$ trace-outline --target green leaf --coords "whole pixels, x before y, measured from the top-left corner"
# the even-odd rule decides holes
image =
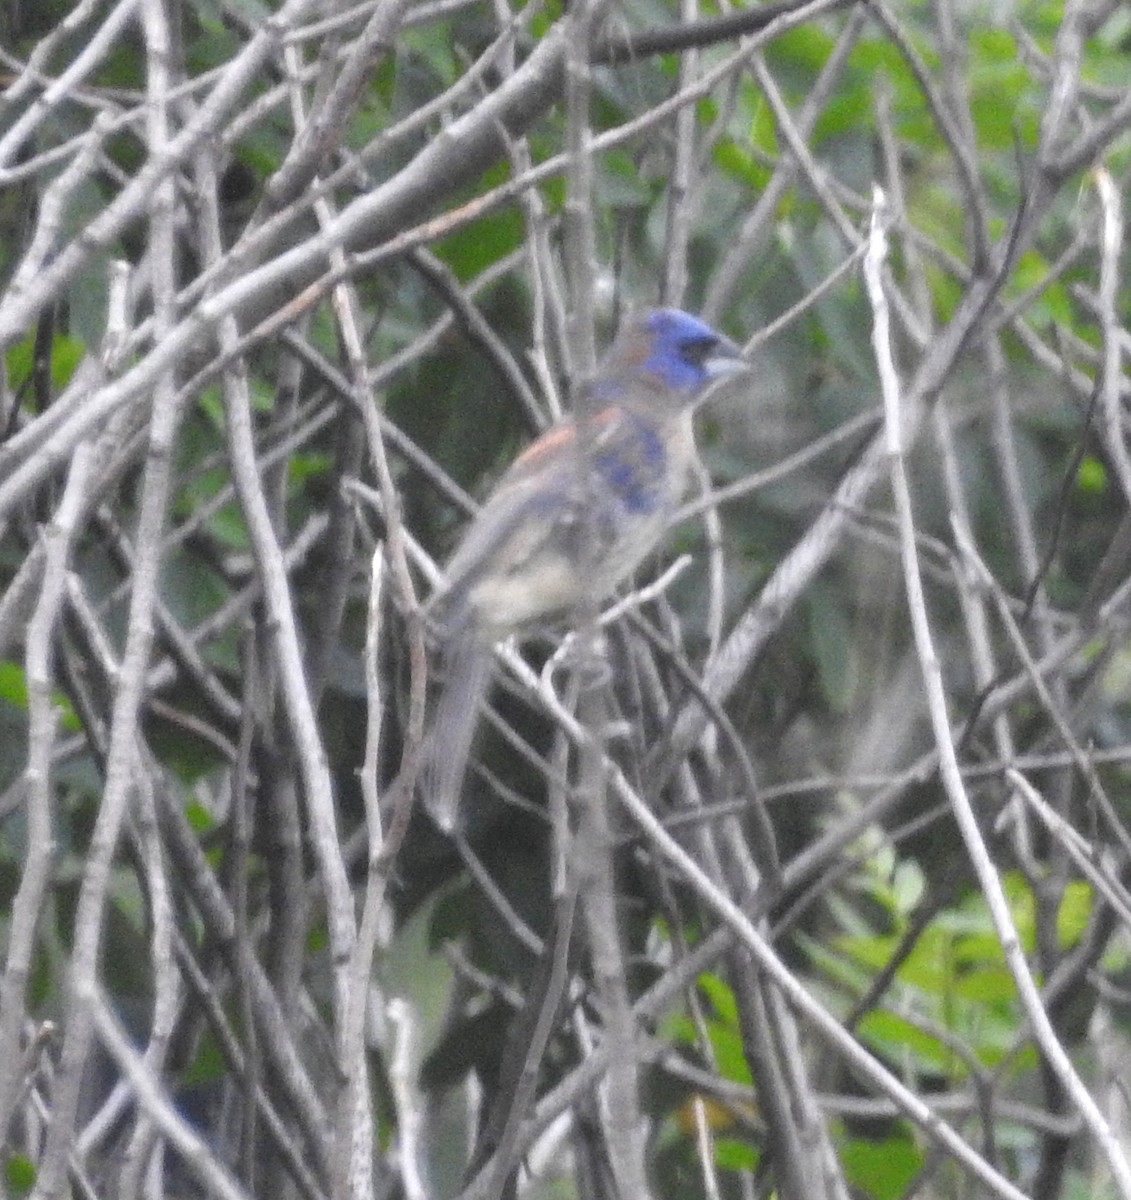
[[[1018,54],[1014,37],[1002,28],[990,28],[973,31],[970,38],[971,58],[969,76],[972,81],[970,107],[979,148],[1011,150],[1019,137],[1023,145],[1033,144],[1039,122],[1039,114],[1028,98],[1030,81],[1029,73]],[[1009,104],[1002,103],[1003,95],[1012,98]]]
[[[856,1139],[848,1142],[841,1148],[840,1155],[848,1181],[874,1200],[895,1200],[904,1193],[913,1178],[923,1165],[923,1155],[910,1138],[890,1138],[880,1141]]]
[[[755,1149],[746,1143],[732,1138],[718,1138],[714,1146],[714,1156],[716,1165],[721,1168],[732,1170],[752,1170],[758,1166],[759,1154]]]
[[[439,79],[449,83],[459,76],[462,66],[455,53],[456,43],[452,36],[451,22],[435,21],[412,28],[402,29],[399,40],[404,51],[424,61]]]
[[[1076,479],[1077,488],[1083,493],[1098,495],[1107,489],[1107,470],[1105,464],[1095,456],[1087,455],[1081,462],[1077,472]]]
[[[1010,1005],[1016,996],[1016,989],[1012,976],[1002,959],[999,964],[978,966],[973,970],[961,973],[956,980],[954,993],[969,1000],[991,1005]]]
[[[28,704],[28,690],[25,670],[22,665],[9,661],[1,661],[0,666],[0,699],[5,700],[14,707],[26,711]],[[51,694],[52,702],[60,712],[60,721],[63,728],[71,733],[81,729],[81,724],[67,696],[57,688],[53,688]]]
[[[897,865],[892,878],[891,894],[895,909],[900,916],[907,916],[918,906],[924,894],[926,887],[923,871],[916,861],[905,861]]]
[[[979,967],[988,963],[1004,965],[1004,953],[1001,948],[1000,942],[995,932],[988,930],[956,938],[952,952],[955,963],[965,968]]]
[[[224,1078],[226,1067],[225,1060],[211,1034],[205,1031],[193,1060],[184,1072],[181,1084],[188,1086],[213,1082]]]
[[[273,411],[277,391],[273,384],[260,376],[253,376],[251,380],[251,406],[254,411],[266,413]]]
[[[1084,881],[1077,880],[1069,883],[1065,888],[1057,914],[1057,941],[1060,949],[1069,949],[1079,942],[1085,931],[1093,909],[1094,894],[1091,885]]]
[[[16,1194],[25,1194],[33,1188],[37,1179],[37,1173],[35,1165],[28,1157],[18,1153],[13,1153],[6,1158],[4,1171],[5,1181],[10,1192]]]
[[[201,393],[197,402],[199,410],[206,416],[217,431],[222,431],[224,427],[224,412],[221,391],[218,386],[210,386]]]
[[[242,510],[236,501],[231,501],[218,509],[207,522],[208,529],[217,539],[233,549],[246,550],[250,544],[248,533]]]
[[[25,383],[30,375],[33,363],[35,340],[34,334],[29,334],[9,347],[5,353],[5,367],[9,384],[14,391]]]
[[[712,157],[716,166],[727,175],[746,184],[752,189],[760,189],[765,187],[770,177],[770,171],[741,146],[731,139],[721,138],[712,149]]]
[[[1026,310],[1029,320],[1038,327],[1056,323],[1071,326],[1073,322],[1072,303],[1066,287],[1061,282],[1055,282],[1043,290],[1029,305]],[[1011,297],[1021,295],[1030,289],[1041,284],[1048,278],[1050,264],[1046,258],[1036,250],[1028,249],[1021,255],[1011,278],[1008,292]]]
[[[52,385],[57,389],[64,387],[71,377],[75,368],[85,352],[85,343],[65,333],[59,332],[52,337],[50,368]],[[27,383],[33,370],[36,340],[35,334],[30,334],[6,350],[5,361],[9,383],[13,390],[17,390]]]
[[[838,93],[836,103],[826,108],[815,123],[811,140],[812,146],[820,146],[831,138],[846,135],[858,135],[869,128],[873,100],[872,81],[856,75],[855,79]]]
[[[62,389],[70,380],[76,367],[86,352],[85,343],[64,333],[57,333],[52,340],[51,357],[51,376],[53,385],[58,389]]]
[[[1021,939],[1022,945],[1027,953],[1032,951],[1036,944],[1036,900],[1027,881],[1020,871],[1012,870],[1005,873],[1001,880],[1009,904],[1011,915]]]
[[[197,801],[191,800],[185,805],[184,812],[185,817],[193,831],[197,833],[206,833],[215,828],[215,821],[209,810]]]
[[[194,75],[225,65],[240,48],[240,43],[234,31],[211,4],[198,3],[193,6],[193,18],[203,36],[192,37],[188,42],[187,57],[190,73]]]
[[[720,1016],[713,1017],[707,1021],[707,1032],[720,1074],[729,1080],[750,1084],[752,1080],[743,1045],[737,1026],[737,1010],[731,990],[713,975],[706,974],[700,978],[700,988],[711,998],[713,1007]],[[691,1045],[701,1042],[699,1027],[684,1013],[666,1021],[663,1028],[667,1034],[677,1040]]]
[[[22,666],[9,661],[0,662],[0,698],[7,701],[15,707],[26,710],[28,701],[26,674]]]
[[[646,207],[653,202],[653,188],[643,179],[635,159],[623,149],[616,149],[603,157],[600,171],[596,181],[596,191],[601,202],[614,208]]]
[[[716,975],[706,972],[699,976],[698,983],[700,988],[709,999],[715,1012],[720,1019],[733,1025],[737,1025],[738,1015],[737,1007],[732,990],[728,985]]]
[[[779,151],[776,125],[773,113],[768,104],[763,102],[756,106],[750,125],[749,132],[750,144],[754,147],[776,156]]]
[[[327,472],[332,464],[332,457],[325,453],[304,453],[292,455],[288,462],[288,487],[296,489],[309,478],[322,476]]]
[[[515,205],[471,223],[456,231],[432,247],[463,282],[473,278],[521,245],[524,234],[524,225],[520,209]],[[500,167],[490,171],[479,181],[478,190],[485,191],[506,179],[506,170]]]
[[[709,1024],[708,1031],[719,1072],[725,1079],[745,1084],[751,1084],[753,1080],[740,1034],[735,1030],[716,1021]]]
[[[878,1009],[868,1013],[859,1024],[859,1035],[877,1050],[904,1062],[908,1057],[917,1062],[920,1070],[938,1071],[949,1075],[955,1066],[955,1056],[945,1043],[906,1018],[886,1010]]]
[[[899,969],[897,977],[902,984],[911,985],[932,996],[939,997],[949,994],[954,978],[954,939],[942,928],[934,924],[920,936],[916,944]]]
[[[815,75],[823,67],[834,47],[834,39],[820,25],[806,23],[785,31],[773,40],[768,55],[774,64],[788,64],[803,68],[809,73]]]
[[[866,968],[877,970],[885,966],[890,959],[898,944],[898,938],[882,935],[868,935],[866,936],[846,936],[835,939],[836,946]]]

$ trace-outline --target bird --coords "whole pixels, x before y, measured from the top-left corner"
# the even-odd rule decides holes
[[[502,475],[452,555],[427,609],[440,631],[443,684],[426,751],[422,793],[426,809],[444,833],[457,830],[460,795],[481,704],[489,686],[494,645],[508,638],[527,635],[553,619],[566,617],[582,603],[604,601],[658,544],[685,490],[695,454],[692,414],[716,380],[748,368],[739,346],[698,318],[677,308],[655,308],[629,319],[599,364],[571,416],[552,427],[525,449]]]

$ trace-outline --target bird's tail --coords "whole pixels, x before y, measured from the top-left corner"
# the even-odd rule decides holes
[[[460,795],[481,706],[490,681],[493,650],[472,625],[468,624],[449,633],[443,651],[444,681],[429,740],[423,778],[423,796],[425,807],[441,830],[451,834],[458,826]]]

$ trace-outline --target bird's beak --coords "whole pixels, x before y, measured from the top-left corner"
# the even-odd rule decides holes
[[[709,378],[717,379],[750,369],[742,354],[741,348],[725,337],[721,337],[703,364],[704,369]]]

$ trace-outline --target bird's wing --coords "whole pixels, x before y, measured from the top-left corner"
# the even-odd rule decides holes
[[[447,583],[440,600],[443,605],[457,604],[487,574],[512,572],[519,564],[533,560],[561,533],[562,528],[577,520],[581,488],[576,463],[568,453],[533,472],[521,456],[505,474],[472,523],[446,569]]]
[[[583,423],[564,423],[541,437],[513,462],[472,524],[448,566],[446,591],[436,600],[441,608],[457,612],[462,601],[478,605],[480,619],[501,628],[569,608],[589,589],[602,597],[652,546],[674,497],[682,488],[683,462],[673,463],[663,427],[639,409],[615,403],[587,417]],[[621,565],[605,562],[611,548],[636,529]],[[595,568],[594,578],[583,576],[588,567]]]

